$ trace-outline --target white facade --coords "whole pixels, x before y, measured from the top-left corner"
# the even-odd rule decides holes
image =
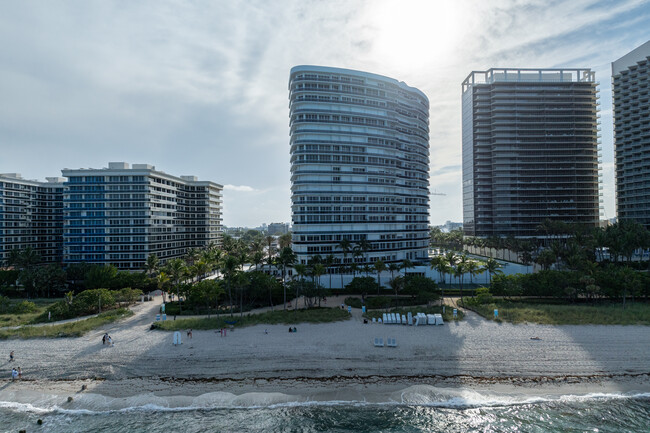
[[[111,264],[121,269],[142,269],[148,254],[156,254],[163,263],[172,258],[179,257],[186,253],[188,249],[207,246],[210,242],[219,243],[221,230],[221,196],[222,186],[208,181],[199,181],[193,176],[176,177],[159,171],[147,164],[130,164],[121,163],[109,163],[109,168],[97,169],[65,169],[61,171],[67,179],[64,191],[64,263],[85,262],[103,264]]]
[[[380,259],[385,263],[407,260],[427,261],[429,193],[429,101],[422,92],[394,79],[369,73],[344,69],[314,66],[298,66],[291,69],[289,84],[290,100],[290,135],[293,247],[300,263],[307,263],[313,255],[334,255],[338,263],[371,264]],[[338,245],[345,238],[353,245],[366,240],[371,246],[362,256],[344,255]]]

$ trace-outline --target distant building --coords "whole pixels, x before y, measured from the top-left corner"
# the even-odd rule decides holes
[[[397,80],[366,72],[319,66],[297,66],[291,69],[289,82],[292,225],[292,245],[300,263],[307,263],[311,256],[333,254],[341,262],[373,263],[379,259],[385,262],[399,262],[405,259],[413,261],[428,260],[429,160],[429,102],[424,93]],[[365,240],[371,246],[363,256],[343,255],[338,245],[344,238],[354,245]]]
[[[0,267],[9,256],[9,252],[13,249],[23,250],[30,247],[42,258],[43,262],[62,262],[63,199],[63,183],[64,179],[55,177],[46,178],[47,182],[42,182],[23,179],[18,173],[0,174]]]
[[[452,222],[448,220],[444,225],[440,226],[441,230],[445,232],[449,232],[463,228],[463,223],[461,222]]]
[[[617,215],[620,221],[636,221],[650,229],[650,40],[644,44],[612,63],[612,82],[613,104]]]
[[[269,223],[267,231],[269,236],[270,235],[280,235],[285,234],[289,232],[290,227],[289,223]]]
[[[541,235],[537,227],[546,220],[580,224],[586,227],[597,227],[600,215],[599,190],[597,95],[597,85],[594,72],[589,69],[494,69],[473,72],[462,82],[462,128],[464,233],[471,236],[504,236],[529,237]]]
[[[142,269],[148,255],[155,254],[164,263],[170,259],[184,255],[191,248],[203,247],[212,242],[219,243],[221,230],[221,185],[208,181],[200,181],[194,176],[176,177],[157,170],[153,166],[145,164],[129,164],[121,162],[110,162],[108,168],[96,169],[65,169],[61,171],[67,179],[64,185],[64,200],[63,257],[65,263],[78,263],[83,262],[113,265],[121,269]]]

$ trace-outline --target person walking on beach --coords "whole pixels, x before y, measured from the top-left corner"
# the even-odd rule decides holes
[[[187,337],[190,339],[192,339],[192,329],[189,329],[187,332]]]
[[[22,379],[22,372],[21,367],[18,367],[17,370],[18,374],[18,378],[21,379]]]
[[[10,357],[9,361],[12,362],[14,361],[14,351],[11,351],[10,353]]]

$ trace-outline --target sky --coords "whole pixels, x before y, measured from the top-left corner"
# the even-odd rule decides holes
[[[103,168],[111,161],[154,164],[157,169],[175,175],[192,175],[224,185],[224,225],[254,227],[265,223],[290,221],[290,190],[288,81],[290,68],[301,63],[361,70],[395,78],[423,91],[430,100],[431,191],[447,195],[431,195],[430,222],[462,221],[461,178],[461,84],[471,71],[494,67],[547,68],[563,67],[592,68],[600,85],[604,218],[615,218],[611,99],[611,63],[650,39],[650,0],[590,1],[515,0],[395,1],[324,1],[302,0],[256,1],[217,0],[207,1],[20,1],[0,0],[0,173],[17,172],[31,180],[60,175],[63,168]]]

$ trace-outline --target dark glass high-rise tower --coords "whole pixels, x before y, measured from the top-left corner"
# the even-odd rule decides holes
[[[650,228],[650,40],[623,57],[612,63],[612,80],[613,102],[617,216],[620,220],[634,220]]]
[[[474,71],[462,82],[462,126],[464,230],[466,234],[480,237],[495,236],[531,237],[542,235],[538,227],[546,220],[580,224],[589,227],[597,227],[600,213],[597,108],[597,86],[594,72],[588,69],[495,69],[485,71]]]

